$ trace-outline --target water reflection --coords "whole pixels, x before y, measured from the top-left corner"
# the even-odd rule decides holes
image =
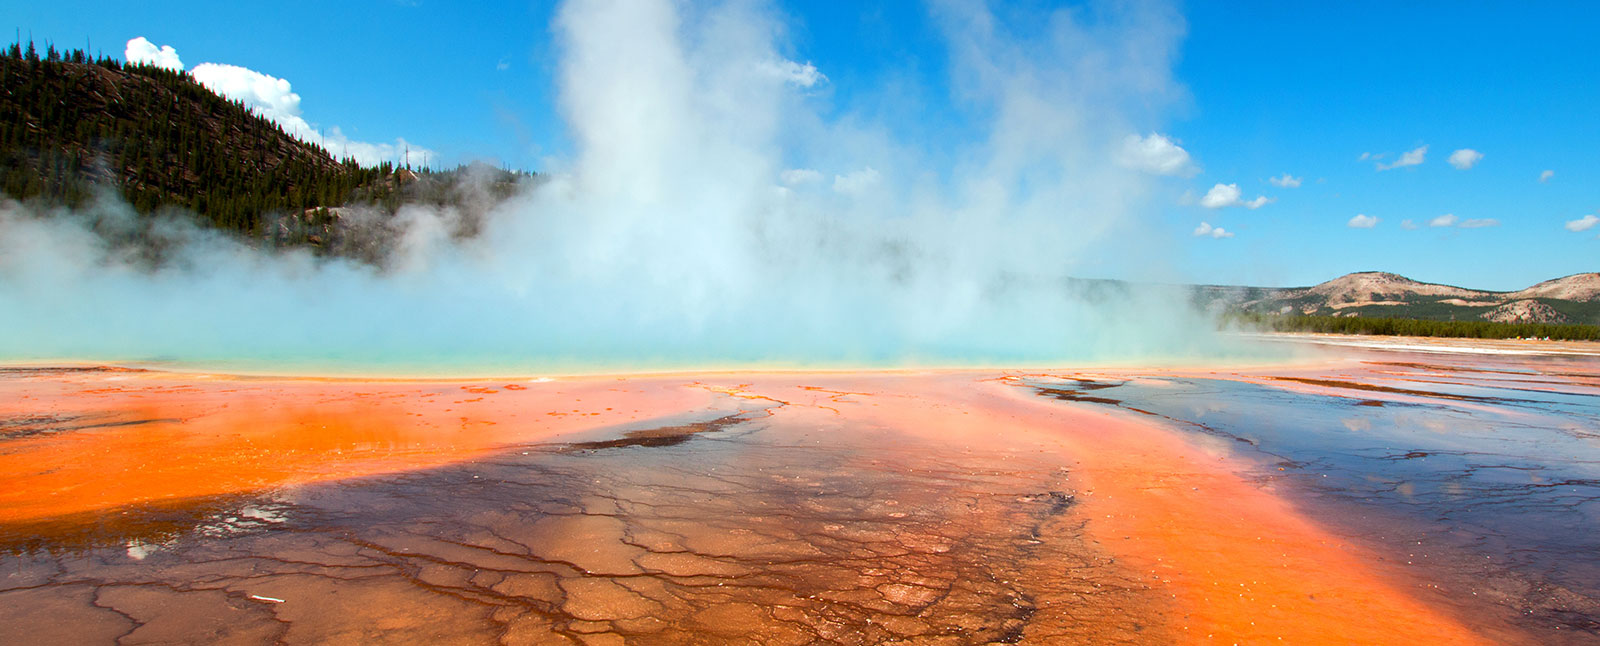
[[[1391,554],[1436,588],[1441,602],[1460,604],[1468,614],[1483,610],[1459,598],[1490,599],[1508,619],[1541,632],[1544,640],[1600,639],[1600,522],[1600,449],[1594,429],[1600,428],[1600,361],[1569,358],[1505,359],[1432,355],[1417,361],[1374,360],[1367,368],[1329,376],[1280,375],[1148,376],[1142,379],[1090,380],[1080,377],[1035,376],[1016,381],[1051,399],[1109,405],[1162,418],[1175,426],[1213,437],[1229,437],[1261,460],[1265,482],[1292,495],[1333,527]]]

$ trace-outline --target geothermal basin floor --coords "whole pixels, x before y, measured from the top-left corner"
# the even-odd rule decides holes
[[[442,381],[241,377],[88,366],[0,369],[0,643],[377,643],[632,644],[1331,643],[1600,644],[1600,356],[1336,347],[1298,364],[1242,368],[741,373]]]

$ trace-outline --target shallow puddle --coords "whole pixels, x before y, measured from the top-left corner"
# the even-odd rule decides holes
[[[1037,375],[1014,380],[1048,399],[1091,403],[1152,416],[1207,441],[1231,445],[1231,453],[1256,459],[1255,475],[1264,489],[1280,493],[1340,536],[1370,547],[1412,583],[1418,597],[1481,624],[1498,624],[1533,633],[1541,643],[1600,643],[1600,526],[1600,370],[1600,361],[1570,358],[1496,358],[1431,355],[1405,361],[1378,354],[1380,359],[1320,376],[1260,374]]]

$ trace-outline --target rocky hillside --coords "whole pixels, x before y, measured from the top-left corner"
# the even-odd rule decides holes
[[[1534,300],[1516,300],[1494,308],[1481,315],[1484,319],[1496,322],[1509,323],[1570,323],[1571,319],[1544,302]]]
[[[1216,310],[1271,315],[1298,314],[1320,316],[1399,318],[1426,320],[1481,320],[1530,323],[1600,323],[1600,273],[1584,273],[1551,280],[1514,292],[1495,292],[1415,281],[1396,274],[1381,272],[1360,272],[1342,276],[1314,286],[1295,288],[1266,288],[1219,286],[1199,286],[1196,299],[1205,306]]]

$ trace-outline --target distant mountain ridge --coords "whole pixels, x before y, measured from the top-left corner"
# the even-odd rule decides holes
[[[1197,286],[1197,300],[1204,306],[1214,310],[1270,315],[1293,315],[1419,319],[1424,320],[1480,320],[1527,323],[1600,323],[1600,273],[1582,273],[1548,280],[1520,290],[1499,292],[1420,282],[1389,272],[1355,272],[1310,287],[1276,288],[1226,286]]]
[[[1600,300],[1600,273],[1582,273],[1543,282],[1511,294],[1515,299],[1532,298],[1552,298],[1586,302]]]

